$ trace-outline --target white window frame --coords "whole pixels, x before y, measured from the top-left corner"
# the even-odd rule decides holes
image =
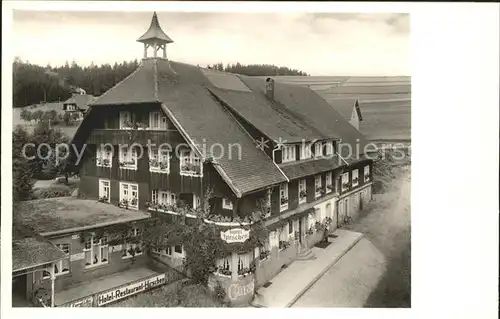
[[[126,121],[131,122],[133,121],[131,112],[129,111],[120,111],[119,114],[119,125],[120,129],[124,130],[128,129],[132,129],[132,127],[126,125]]]
[[[149,172],[163,173],[170,174],[170,151],[164,147],[156,148],[156,146],[150,146],[148,151],[149,151]],[[165,164],[162,169],[161,164]]]
[[[321,142],[316,142],[315,145],[315,150],[314,155],[317,159],[317,157],[321,157],[323,156],[322,151],[323,147],[323,143]]]
[[[168,246],[161,250],[155,247],[152,247],[152,252],[156,254],[158,254],[162,256],[172,257],[173,246]]]
[[[120,182],[120,206],[126,206],[130,209],[133,209],[138,210],[139,196],[139,188],[138,184],[134,183]],[[124,205],[122,202],[125,200],[129,201],[126,203],[129,205]],[[135,205],[131,202],[135,199]],[[134,199],[134,197],[134,192],[136,192],[136,195]],[[127,191],[125,194],[125,190]]]
[[[307,186],[306,179],[300,179],[298,183],[298,192],[299,204],[302,204],[307,202]],[[300,195],[302,190],[303,191],[306,193],[306,196],[302,198],[301,197]]]
[[[287,209],[288,209],[289,204],[288,183],[284,183],[280,184],[280,212],[284,211]],[[282,203],[282,199],[286,199],[286,203]]]
[[[311,143],[302,143],[301,145],[300,158],[301,160],[308,159],[312,158],[312,154],[311,145],[312,147]]]
[[[223,198],[222,199],[222,205],[223,209],[226,209],[233,210],[233,204],[231,200],[225,197]]]
[[[149,129],[152,130],[167,130],[168,128],[166,115],[161,111],[153,111],[149,113]]]
[[[170,191],[165,191],[156,189],[152,189],[152,192],[151,201],[153,204],[168,205],[175,205],[175,204],[177,200],[177,195],[174,193]]]
[[[63,243],[61,244],[55,244],[55,246],[59,248],[61,250],[66,254],[67,258],[57,261],[54,265],[54,269],[53,269],[55,277],[70,273],[70,249],[71,247],[69,243]],[[67,270],[63,272],[63,262],[67,264]],[[60,271],[59,270],[56,274],[56,265]],[[67,247],[67,249],[64,248]]]
[[[295,145],[284,145],[282,149],[282,163],[284,163],[291,162],[296,160],[296,149]]]
[[[317,175],[315,175],[315,197],[317,198],[321,196],[322,182],[321,175],[319,174]]]
[[[104,201],[110,204],[111,186],[110,180],[104,179],[99,179],[99,198],[101,201],[101,198],[106,198],[108,199]],[[107,182],[107,186],[106,184]]]
[[[135,244],[137,243],[124,243],[122,246],[122,259],[126,259],[131,258],[135,256],[139,256],[143,254],[142,244],[141,243]],[[135,237],[139,237],[142,236],[142,230],[138,228],[134,228],[130,230],[131,236]],[[128,250],[132,249],[136,250],[139,246],[140,250],[140,252],[136,251],[134,255],[130,254]]]
[[[181,150],[180,153],[180,159],[179,163],[180,171],[180,175],[185,176],[190,176],[201,177],[203,173],[203,166],[200,158],[196,156],[195,152],[191,150]],[[183,169],[184,164],[189,164],[195,166],[199,166],[199,173],[198,173],[194,171],[190,171]]]
[[[119,165],[120,169],[124,169],[137,170],[137,148],[135,147],[130,147],[127,145],[123,145],[119,146]],[[127,162],[126,164],[122,165],[123,162]]]
[[[350,188],[346,187],[348,188],[344,187],[345,182],[346,183],[349,183],[349,173],[347,172],[342,174],[341,185],[341,189],[344,191]]]
[[[326,193],[328,193],[332,192],[333,189],[330,189],[329,186],[333,188],[332,177],[332,172],[328,172],[327,171],[325,180],[326,186]]]
[[[333,141],[327,141],[326,144],[325,150],[325,154],[326,156],[330,156],[333,155]]]
[[[107,144],[104,150],[100,147],[96,147],[96,166],[99,167],[105,167],[110,168],[112,167],[113,151],[109,146]],[[104,163],[107,159],[108,163]]]
[[[355,187],[359,185],[359,170],[357,169],[353,169],[352,172],[352,178],[351,176],[352,182],[352,187]],[[357,181],[354,180],[358,179],[357,180]]]
[[[366,165],[365,167],[364,165],[364,181],[366,182],[370,181],[370,165]]]
[[[99,266],[109,264],[109,247],[107,241],[107,237],[103,237],[98,240],[97,243],[95,241],[97,238],[93,236],[89,237],[84,243],[83,251],[84,253],[85,268],[91,268]],[[91,253],[90,254],[91,260],[91,264],[87,266],[87,252]],[[97,263],[93,263],[96,252],[98,257],[97,259]],[[107,252],[106,253],[107,258],[103,261],[103,252]],[[87,244],[90,240],[90,248],[87,248]]]

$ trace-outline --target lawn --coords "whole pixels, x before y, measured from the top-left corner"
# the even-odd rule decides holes
[[[186,282],[181,281],[167,285],[161,287],[126,299],[109,305],[109,307],[203,307],[207,308],[218,307],[226,307],[224,305],[214,299],[206,287]]]

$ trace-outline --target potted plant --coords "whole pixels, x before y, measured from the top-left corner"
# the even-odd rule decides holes
[[[354,178],[352,182],[354,183],[352,184],[358,184],[359,178],[357,177],[355,178]]]
[[[109,201],[107,200],[109,200],[107,196],[102,196],[101,198],[100,196],[98,201],[102,203],[107,202]]]
[[[301,199],[306,197],[307,196],[307,192],[303,190],[301,192],[300,190],[299,196]]]
[[[288,198],[281,198],[280,201],[281,205],[283,205],[287,203],[288,203]]]
[[[343,182],[342,188],[343,186],[343,190],[349,189],[350,186],[348,182],[344,183]]]
[[[370,180],[370,175],[364,175],[364,179],[366,183],[367,182]]]
[[[261,261],[267,259],[269,257],[270,253],[268,250],[261,250],[259,254],[259,258]]]

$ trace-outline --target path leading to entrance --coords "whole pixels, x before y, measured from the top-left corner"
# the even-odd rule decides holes
[[[271,280],[272,284],[266,288],[262,287],[258,290],[252,305],[259,307],[290,307],[334,264],[362,238],[362,234],[341,229],[337,229],[334,234],[338,236],[336,239],[329,238],[331,244],[324,249],[315,247],[311,249],[317,258],[312,260],[307,260],[303,261],[299,260],[295,261]]]

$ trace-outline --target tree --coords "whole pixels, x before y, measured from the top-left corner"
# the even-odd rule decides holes
[[[26,109],[23,109],[21,112],[20,116],[22,120],[29,122],[32,120],[32,112]]]
[[[32,194],[32,189],[34,184],[33,179],[33,171],[30,163],[22,152],[23,146],[29,141],[29,135],[21,126],[17,126],[13,132],[13,161],[12,165],[13,173],[13,199],[14,203],[20,201],[29,199]],[[32,149],[31,152],[26,155],[32,156]]]

